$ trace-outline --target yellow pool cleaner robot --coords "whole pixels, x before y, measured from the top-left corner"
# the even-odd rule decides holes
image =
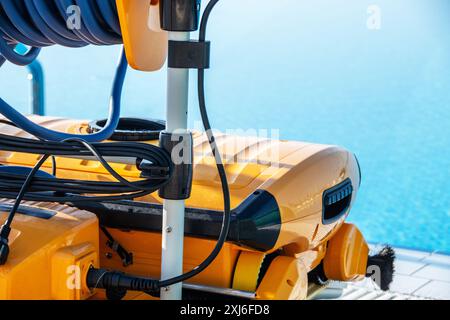
[[[214,134],[207,113],[204,85],[206,69],[210,67],[210,42],[206,40],[208,20],[218,0],[210,0],[201,15],[201,0],[72,0],[32,1],[0,1],[0,66],[4,63],[27,65],[34,62],[43,47],[57,45],[76,48],[88,45],[124,45],[113,85],[108,120],[84,121],[37,116],[25,117],[0,98],[0,221],[0,299],[180,299],[229,298],[258,299],[307,299],[330,281],[357,281],[371,276],[384,290],[388,289],[392,275],[394,252],[388,247],[374,256],[369,256],[369,247],[357,226],[345,222],[360,187],[361,171],[355,155],[341,147],[300,142]],[[121,93],[128,65],[140,71],[158,71],[168,61],[167,120],[163,121],[144,119],[120,118]],[[198,70],[198,96],[205,132],[187,130],[187,116],[189,69]],[[18,53],[18,44],[31,48],[25,53]],[[199,40],[191,40],[190,33],[198,30]]]

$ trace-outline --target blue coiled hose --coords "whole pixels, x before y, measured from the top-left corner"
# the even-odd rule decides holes
[[[35,0],[0,0],[0,66],[6,61],[22,66],[32,63],[39,55],[41,48],[53,45],[59,45],[76,48],[86,46],[90,44],[97,45],[113,45],[122,43],[122,38],[115,0],[55,0],[51,1]],[[114,132],[119,122],[120,116],[120,106],[121,94],[128,64],[124,51],[122,51],[119,64],[117,68],[112,90],[109,115],[107,123],[101,131],[88,135],[75,135],[58,132],[39,126],[28,119],[0,98],[0,113],[22,129],[39,138],[51,141],[61,141],[71,138],[81,138],[89,142],[98,142],[108,139]],[[74,13],[70,9],[77,5],[81,14],[80,21],[80,28],[69,29],[67,22]],[[26,54],[20,55],[13,49],[19,43],[32,47]]]

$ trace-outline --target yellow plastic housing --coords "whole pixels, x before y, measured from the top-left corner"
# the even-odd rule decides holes
[[[34,208],[34,210],[42,210],[53,215],[50,219],[17,213],[12,226],[12,232],[9,239],[10,254],[6,264],[0,267],[0,300],[30,299],[71,299],[87,299],[94,293],[83,286],[86,273],[90,265],[98,267],[99,228],[96,216],[90,213],[58,204],[45,204],[25,202],[22,208]],[[6,219],[7,213],[0,210],[0,224]],[[14,203],[9,200],[1,200],[2,205]]]
[[[167,56],[168,46],[168,34],[159,27],[160,23],[159,0],[116,0],[123,40],[127,58],[130,66],[137,70],[144,71],[155,71],[160,69],[164,64]]]
[[[342,281],[355,281],[364,279],[366,275],[367,265],[369,250],[368,246],[361,232],[355,225],[345,223],[333,238],[328,243],[328,250],[324,260],[324,270],[328,279]]]
[[[257,290],[257,298],[264,300],[302,300],[306,299],[308,291],[308,281],[307,274],[308,270],[302,261],[291,257],[279,256],[272,262],[266,275]]]
[[[360,182],[359,169],[355,156],[341,147],[302,142],[273,140],[262,138],[218,135],[216,139],[222,154],[230,186],[232,207],[236,207],[257,190],[266,190],[275,197],[281,215],[281,228],[275,246],[267,252],[260,252],[227,242],[217,259],[202,273],[188,282],[225,288],[234,287],[249,290],[257,288],[257,297],[265,299],[304,298],[305,286],[303,282],[307,273],[316,268],[328,254],[328,261],[341,261],[333,257],[340,252],[341,237],[361,247],[365,242],[361,234],[357,237],[337,236],[346,230],[340,231],[357,194]],[[132,230],[109,229],[114,239],[134,255],[134,264],[124,268],[121,260],[106,244],[106,239],[101,232],[99,254],[101,267],[138,275],[156,277],[160,276],[161,234]],[[188,207],[214,210],[223,211],[222,190],[213,155],[210,150],[206,136],[194,131],[194,178],[191,198],[186,201]],[[328,223],[322,221],[324,192],[347,179],[352,181],[353,191],[349,208],[338,220]],[[57,158],[57,177],[107,181],[112,179],[98,162],[89,160]],[[203,261],[213,248],[217,240],[190,237],[185,237],[184,258],[184,270],[188,271]],[[51,129],[71,133],[87,133],[87,122],[34,116],[32,120]],[[0,164],[32,167],[39,160],[38,156],[0,151]],[[259,271],[263,256],[274,251],[281,252],[280,259],[272,262],[260,284],[253,273]],[[116,163],[111,166],[127,179],[139,179],[140,171],[133,165]],[[350,271],[339,278],[352,279],[355,274],[362,275],[363,263],[356,268],[337,265],[338,270]],[[0,132],[16,136],[31,137],[19,129],[0,124]],[[162,199],[155,193],[137,200],[162,204]],[[367,257],[367,253],[361,250],[356,253],[355,261]],[[243,280],[242,273],[251,270],[253,280]],[[43,169],[51,173],[52,165],[50,161],[44,164]],[[328,275],[335,275],[334,264],[329,264]],[[245,259],[252,256],[245,253],[255,253],[248,264]],[[157,140],[146,143],[157,144]],[[351,256],[354,251],[347,251]]]

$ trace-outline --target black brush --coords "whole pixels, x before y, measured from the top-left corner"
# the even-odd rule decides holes
[[[369,256],[367,265],[368,267],[366,276],[372,278],[380,287],[384,291],[388,291],[391,283],[392,283],[395,270],[394,264],[395,258],[395,252],[391,246],[386,245],[380,252],[372,256]],[[374,268],[378,267],[379,272]]]

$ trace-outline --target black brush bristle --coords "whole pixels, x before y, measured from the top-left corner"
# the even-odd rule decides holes
[[[395,258],[395,252],[392,247],[387,245],[378,253],[368,258],[368,272],[367,277],[371,277],[374,281],[379,282],[378,284],[383,291],[388,291],[391,283],[392,283],[395,270],[394,264]],[[374,278],[373,276],[378,275],[373,268],[375,266],[379,268],[379,279]]]

